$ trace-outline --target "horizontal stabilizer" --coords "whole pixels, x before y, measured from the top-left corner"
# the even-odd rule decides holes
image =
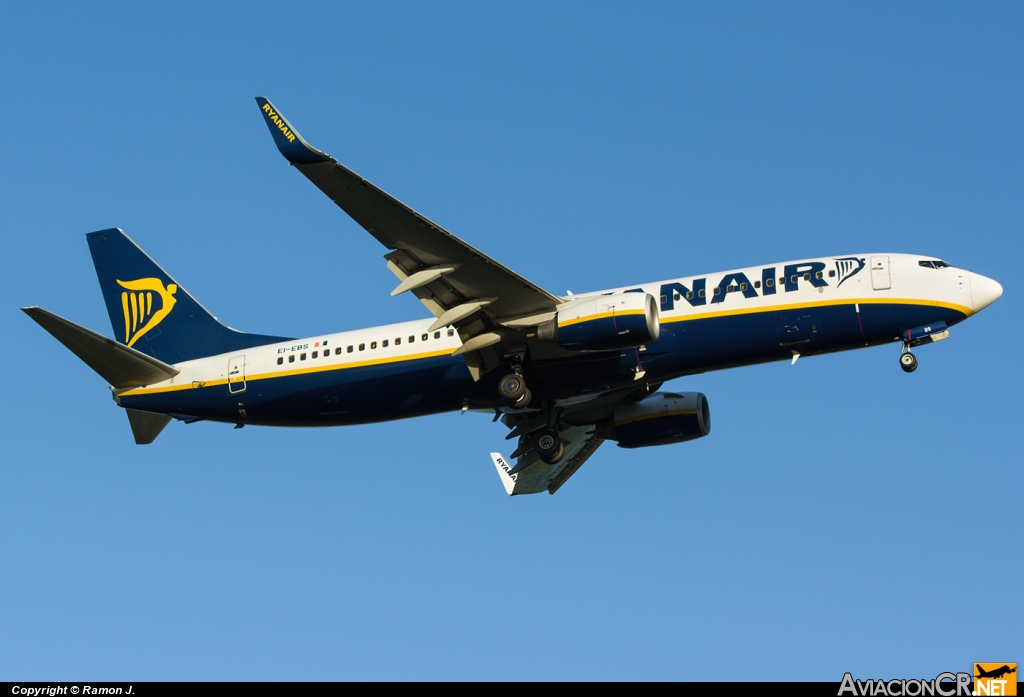
[[[154,441],[170,421],[171,416],[127,408],[126,410],[136,443],[140,445],[149,444]]]
[[[119,343],[38,307],[27,307],[22,310],[114,387],[119,388],[149,385],[165,381],[178,374],[179,370],[139,351]]]

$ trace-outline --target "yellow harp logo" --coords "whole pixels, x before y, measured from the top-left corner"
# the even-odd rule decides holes
[[[170,284],[165,288],[158,278],[146,278],[132,281],[116,281],[119,285],[126,289],[121,296],[125,327],[125,343],[130,347],[140,338],[159,324],[171,311],[176,301],[173,296],[177,289],[176,284]]]

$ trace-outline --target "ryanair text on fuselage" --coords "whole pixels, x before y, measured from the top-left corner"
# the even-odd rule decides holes
[[[784,292],[798,291],[801,279],[817,288],[830,286],[825,278],[826,262],[811,261],[784,265],[782,275],[776,280],[777,266],[761,268],[760,278],[752,282],[744,272],[731,272],[724,275],[717,285],[712,288],[710,304],[723,303],[729,293],[739,292],[745,298],[759,297],[759,293],[765,296],[776,294],[781,287]],[[671,281],[661,285],[661,311],[673,310],[676,300],[684,300],[692,306],[702,306],[708,304],[707,278],[697,278],[692,280],[690,288],[681,281]],[[834,260],[836,268],[829,275],[834,278],[838,275],[838,286],[861,270],[866,266],[864,258],[847,257]],[[632,292],[642,292],[640,288]]]

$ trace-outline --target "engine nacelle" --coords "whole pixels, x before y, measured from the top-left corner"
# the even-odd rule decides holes
[[[660,333],[659,311],[657,302],[652,295],[644,293],[617,293],[583,300],[558,312],[554,319],[539,327],[538,336],[541,340],[558,342],[563,349],[583,351],[599,351],[638,347],[657,339]]]
[[[611,419],[600,426],[600,436],[617,441],[621,448],[634,448],[679,443],[703,437],[709,434],[711,425],[709,408],[706,397],[701,393],[672,393],[656,392],[640,402],[616,409]]]

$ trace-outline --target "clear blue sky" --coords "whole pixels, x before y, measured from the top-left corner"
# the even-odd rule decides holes
[[[0,331],[6,343],[0,444],[0,679],[819,679],[932,676],[980,661],[1024,661],[1020,497],[1022,488],[1021,241],[1024,224],[1024,10],[1020,4],[617,4],[491,3],[201,4],[4,4],[0,9],[0,66],[5,130],[0,165]],[[556,496],[506,497],[486,453],[507,446],[504,428],[475,413],[342,429],[287,430],[172,424],[154,445],[138,448],[102,381],[16,308],[35,303],[104,333],[110,330],[83,233],[120,226],[226,323],[248,331],[298,336],[419,318],[425,311],[412,297],[392,298],[382,248],[280,158],[252,99],[266,94],[312,143],[528,278],[556,292],[577,292],[808,256],[884,251],[930,254],[1001,281],[1005,296],[942,342],[919,350],[920,370],[905,376],[893,346],[687,378],[670,387],[706,392],[715,418],[711,437],[689,444],[629,451],[607,444]]]

